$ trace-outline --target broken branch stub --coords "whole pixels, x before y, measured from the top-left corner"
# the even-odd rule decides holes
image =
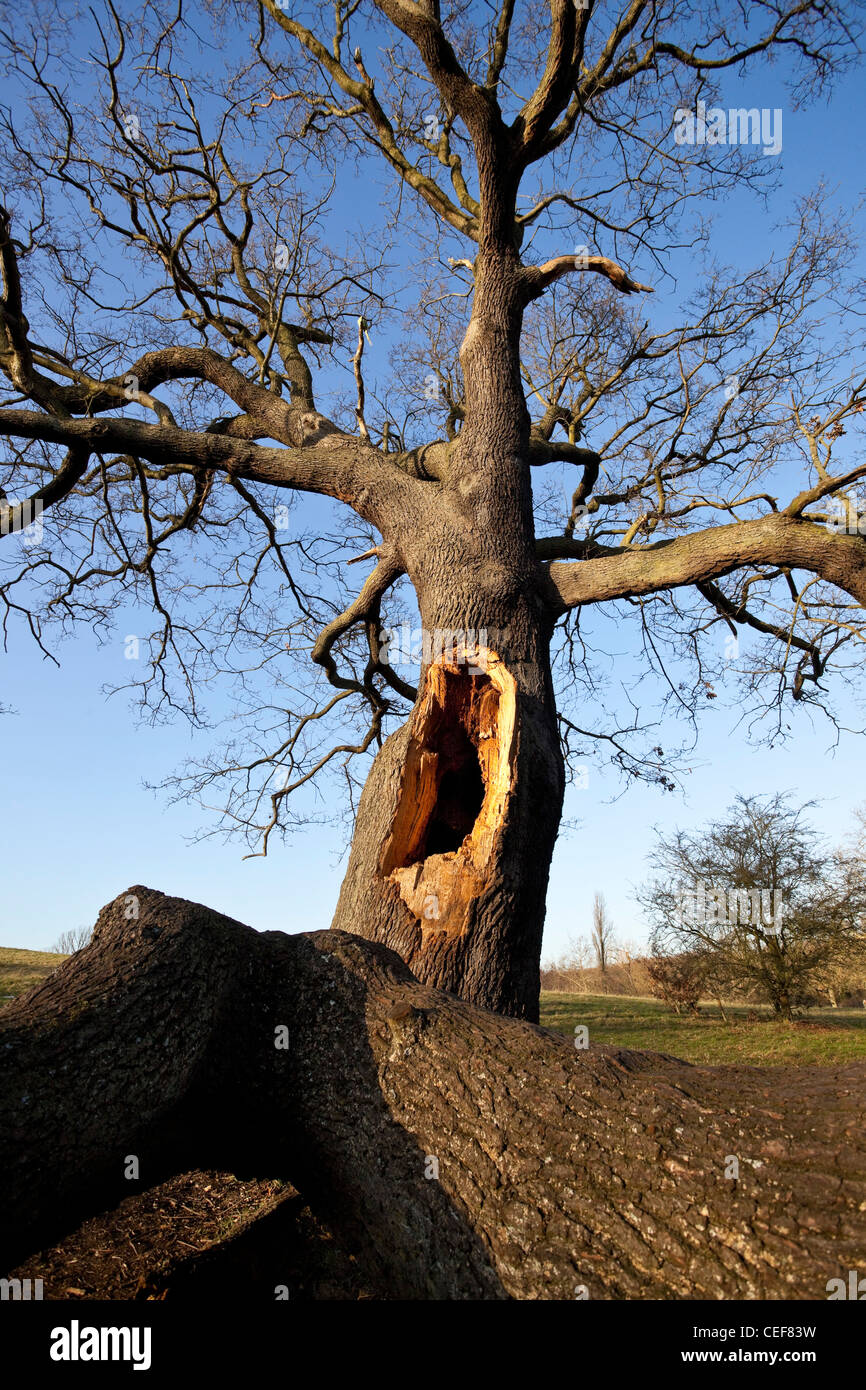
[[[518,729],[517,683],[493,650],[483,647],[445,653],[428,667],[423,696],[413,715],[397,810],[380,859],[380,874],[395,884],[404,903],[421,924],[423,949],[434,937],[459,937],[467,931],[472,903],[482,894],[492,873],[514,783]]]

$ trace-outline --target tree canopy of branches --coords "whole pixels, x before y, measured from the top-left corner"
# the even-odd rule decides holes
[[[652,945],[660,955],[683,953],[692,961],[703,961],[706,974],[719,986],[731,988],[770,1003],[777,1014],[790,1019],[794,1007],[808,1001],[829,966],[866,954],[866,901],[861,862],[829,852],[805,817],[808,807],[792,805],[783,793],[765,797],[738,797],[722,819],[698,831],[660,835],[651,859],[653,872],[640,896],[652,924]]]
[[[123,604],[156,615],[138,694],[153,718],[177,707],[207,725],[201,693],[225,676],[235,681],[236,719],[226,745],[180,775],[175,788],[217,808],[257,853],[295,823],[292,797],[322,773],[346,780],[351,804],[369,766],[335,925],[394,947],[421,979],[502,1011],[535,1018],[545,890],[567,776],[587,746],[604,746],[625,774],[674,785],[675,757],[653,742],[644,710],[616,700],[592,647],[593,622],[632,623],[665,698],[689,718],[710,692],[717,633],[750,628],[758,645],[745,677],[755,705],[780,723],[784,699],[825,703],[829,673],[853,671],[863,638],[866,554],[855,494],[866,468],[857,446],[866,390],[851,235],[821,189],[805,196],[771,252],[746,270],[719,263],[701,217],[716,198],[769,185],[773,162],[748,145],[677,142],[677,113],[777,59],[797,102],[819,95],[856,56],[863,19],[855,5],[794,0],[694,7],[685,0],[555,0],[443,6],[436,0],[337,0],[333,7],[262,0],[150,0],[125,17],[111,1],[75,17],[42,3],[14,8],[4,22],[0,240],[0,365],[8,386],[0,407],[4,624],[22,623],[44,650],[76,621],[106,632]],[[402,674],[382,633],[416,612],[428,636],[417,683]],[[341,190],[353,172],[386,181],[371,225],[347,228]],[[696,281],[672,316],[652,308],[680,266]],[[566,505],[540,478],[560,467],[574,474]],[[369,354],[390,335],[394,358],[374,383]],[[353,594],[340,567],[348,557],[373,565]],[[316,495],[331,507],[307,525],[296,499]],[[685,681],[669,675],[672,660],[690,664]]]

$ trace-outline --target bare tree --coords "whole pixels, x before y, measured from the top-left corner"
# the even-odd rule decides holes
[[[67,955],[73,954],[87,946],[92,938],[93,928],[81,927],[64,930],[50,949],[52,953]]]
[[[567,968],[574,971],[585,971],[591,966],[592,952],[590,943],[586,937],[579,935],[569,938],[567,951],[562,959]]]
[[[738,797],[725,816],[699,831],[660,836],[650,858],[652,872],[639,897],[652,923],[654,952],[665,959],[688,957],[689,973],[697,974],[700,963],[715,983],[769,1002],[778,1015],[790,1019],[795,1006],[808,1002],[827,967],[855,957],[864,958],[866,887],[843,856],[830,853],[804,815],[809,806],[794,806],[784,794],[765,797]]]
[[[356,814],[352,850],[333,925],[394,947],[422,980],[499,1011],[536,1018],[545,891],[567,776],[589,749],[606,750],[624,775],[675,786],[679,763],[651,734],[659,709],[618,704],[585,636],[592,619],[637,627],[654,687],[690,721],[712,695],[719,633],[751,629],[758,646],[743,668],[749,698],[780,725],[784,699],[825,702],[825,676],[857,669],[866,586],[866,552],[854,493],[866,466],[852,439],[864,412],[858,289],[849,280],[851,236],[822,191],[805,197],[779,248],[746,274],[713,263],[702,217],[719,195],[765,185],[773,163],[745,144],[682,143],[679,112],[714,99],[720,75],[778,57],[801,99],[823,88],[857,52],[858,7],[762,0],[750,6],[550,1],[549,7],[462,7],[445,18],[435,0],[304,6],[217,0],[190,8],[158,0],[124,18],[113,5],[73,16],[38,0],[4,21],[2,143],[0,364],[9,388],[0,405],[4,623],[23,625],[41,646],[78,619],[104,634],[123,605],[151,606],[154,631],[128,637],[144,663],[134,685],[153,719],[179,708],[206,727],[201,691],[223,678],[235,683],[238,713],[225,746],[179,774],[173,790],[215,806],[258,854],[304,819],[293,794],[332,773]],[[374,163],[391,181],[375,223],[340,239],[329,199],[346,168],[374,176]],[[683,256],[701,271],[701,288],[673,319],[655,324],[647,294]],[[417,680],[402,668],[391,633],[415,607],[424,633]],[[294,497],[329,498],[331,522],[291,528]],[[574,471],[568,502],[537,478],[559,467]],[[395,346],[383,383],[370,361],[377,335]],[[343,561],[373,562],[357,593],[348,592]],[[201,63],[201,46],[237,61]]]
[[[589,982],[586,972],[590,968],[593,958],[592,946],[585,936],[573,936],[569,938],[566,950],[556,959],[542,966],[543,988],[568,992],[587,993],[589,989]]]
[[[591,939],[596,963],[603,975],[606,970],[614,948],[614,938],[613,923],[609,916],[603,894],[597,891],[594,896],[592,922]]]
[[[614,963],[620,967],[627,984],[629,992],[634,995],[638,995],[646,991],[648,977],[646,971],[645,954],[633,940],[618,941],[614,951]]]

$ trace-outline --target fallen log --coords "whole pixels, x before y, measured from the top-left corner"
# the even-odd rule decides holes
[[[392,1298],[477,1299],[827,1298],[827,1281],[866,1269],[866,1064],[796,1069],[694,1067],[670,1057],[608,1048],[577,1049],[568,1039],[524,1022],[498,1016],[418,983],[400,959],[386,948],[342,932],[258,933],[205,907],[135,886],[101,911],[92,942],[28,995],[0,1011],[0,1265],[5,1271],[93,1215],[174,1174],[197,1168],[285,1180],[360,1257],[374,1284]]]

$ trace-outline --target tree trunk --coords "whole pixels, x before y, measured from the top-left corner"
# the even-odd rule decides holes
[[[717,993],[713,993],[713,997],[718,1005],[723,1022],[727,1025],[729,1021],[721,996]]]
[[[418,699],[407,726],[389,739],[376,759],[361,800],[348,869],[332,926],[381,942],[397,951],[421,981],[502,1013],[537,1021],[541,943],[549,869],[562,809],[564,778],[549,660],[554,619],[536,561],[528,457],[529,421],[520,380],[519,347],[522,313],[516,248],[485,248],[476,259],[473,313],[461,351],[468,411],[440,484],[431,484],[427,511],[402,527],[395,540],[414,587],[429,648],[422,665]]]
[[[419,980],[495,1011],[537,1021],[541,946],[549,868],[561,813],[564,779],[546,651],[549,634],[527,625],[528,644],[515,645],[516,622],[505,629],[471,623],[457,625],[450,614],[424,626],[434,634],[476,632],[476,644],[433,659],[424,669],[417,703],[410,720],[380,750],[362,795],[349,864],[332,926],[380,942],[397,951]]]
[[[866,1144],[862,1126],[863,1062],[830,1069],[698,1068],[669,1058],[604,1048],[578,1052],[566,1038],[473,1007],[418,983],[397,956],[382,947],[335,931],[293,937],[253,931],[202,907],[136,887],[101,912],[92,944],[66,962],[42,986],[0,1012],[0,1164],[0,1224],[4,1271],[96,1210],[110,1209],[135,1189],[123,1176],[134,1154],[145,1188],[186,1166],[287,1179],[346,1245],[360,1252],[387,1296],[398,1298],[825,1298],[827,1281],[862,1267],[866,1220]],[[732,1156],[739,1159],[739,1179],[726,1178]]]

